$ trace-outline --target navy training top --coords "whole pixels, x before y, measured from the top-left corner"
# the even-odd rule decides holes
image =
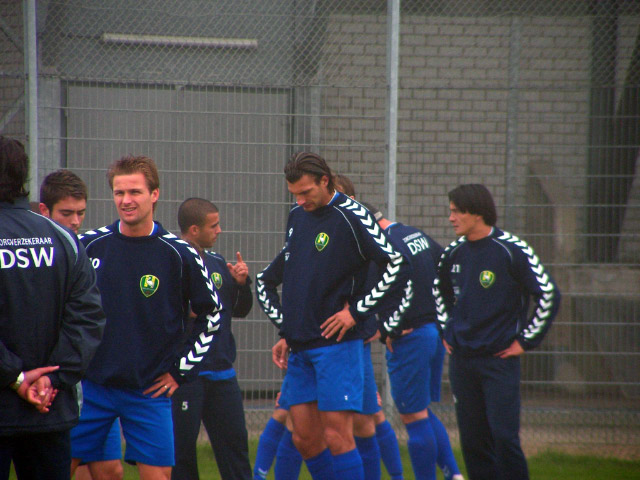
[[[381,298],[397,284],[407,285],[410,267],[403,255],[395,250],[371,214],[360,203],[336,191],[330,203],[309,213],[297,205],[290,210],[284,247],[267,268],[257,275],[256,294],[261,308],[280,330],[280,334],[294,351],[335,344],[337,335],[329,339],[322,337],[320,326],[325,320],[344,308],[346,302],[353,317],[357,322],[362,322],[373,313]],[[370,260],[380,266],[382,271],[379,280],[373,288],[366,288],[367,264]],[[366,337],[365,332],[355,327],[344,336],[343,341]],[[395,305],[403,311],[410,302],[404,297]],[[278,295],[276,287],[282,283],[282,298]],[[411,287],[409,282],[406,297],[411,297]]]
[[[179,383],[183,383],[191,370],[200,363],[211,346],[220,325],[224,310],[204,263],[195,249],[156,222],[154,232],[149,236],[131,237],[119,233],[119,220],[111,225],[89,231],[80,237],[97,273],[98,284],[107,321],[103,339],[87,371],[86,377],[95,383],[122,388],[144,389],[150,386],[157,377],[167,372]],[[184,341],[184,319],[190,307],[197,315],[193,331],[188,341]]]
[[[492,355],[505,349],[516,339],[526,351],[539,345],[557,313],[560,303],[560,293],[552,278],[528,244],[516,236],[494,227],[489,236],[476,241],[469,241],[463,236],[449,245],[442,254],[438,267],[438,277],[434,283],[434,293],[438,310],[438,322],[444,338],[453,348],[455,352],[467,356]],[[531,298],[535,302],[531,315],[527,318]]]

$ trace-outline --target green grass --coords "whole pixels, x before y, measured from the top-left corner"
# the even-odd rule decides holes
[[[537,455],[529,459],[530,477],[535,480],[552,479],[585,480],[607,479],[634,480],[640,479],[640,461],[635,461],[579,455],[571,455],[557,452],[549,451]]]
[[[640,480],[640,461],[623,460],[611,458],[602,458],[593,456],[571,455],[553,451],[548,451],[529,457],[528,462],[532,480],[600,480],[605,479]],[[208,444],[199,444],[198,451],[200,478],[208,480],[220,480],[220,478],[212,451]],[[406,480],[413,480],[410,462],[406,446],[400,445]],[[129,465],[125,465],[124,480],[133,480],[138,478],[137,469]],[[459,450],[454,450],[455,455],[463,474],[466,479],[466,472]],[[250,459],[255,458],[257,439],[251,439],[250,444]],[[312,480],[304,465],[303,465],[300,480]],[[383,467],[382,480],[390,480]],[[267,478],[273,480],[273,468]],[[443,479],[442,474],[438,471],[438,480]],[[15,480],[15,475],[12,470],[10,478]]]
[[[590,456],[570,455],[557,452],[545,452],[529,457],[528,462],[532,480],[596,480],[609,479],[640,480],[640,461],[632,461]],[[210,446],[202,443],[198,448],[200,478],[210,480],[220,480],[220,478]],[[406,446],[401,445],[401,452],[405,474],[405,480],[413,480],[410,462]],[[125,480],[132,480],[138,478],[135,467],[125,466]],[[467,478],[460,451],[454,450],[455,455],[463,474]],[[250,458],[254,460],[257,444],[257,439],[250,441]],[[304,464],[300,480],[312,480]],[[382,480],[390,480],[383,467]],[[273,468],[267,478],[273,480]],[[442,474],[438,471],[438,480],[443,479]]]

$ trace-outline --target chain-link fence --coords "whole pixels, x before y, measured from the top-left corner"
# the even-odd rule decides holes
[[[161,168],[161,197],[156,218],[175,232],[177,205],[188,196],[207,197],[219,205],[224,233],[215,247],[229,259],[240,250],[255,274],[281,249],[289,202],[281,168],[291,152],[303,149],[318,151],[339,172],[352,178],[359,198],[391,210],[388,216],[421,228],[445,245],[455,237],[447,222],[449,190],[460,183],[479,182],[489,185],[499,207],[499,226],[526,238],[554,275],[563,293],[563,308],[543,345],[523,358],[523,441],[525,448],[562,447],[640,455],[640,184],[636,174],[640,149],[640,4],[633,0],[456,0],[339,0],[220,0],[102,0],[0,1],[0,132],[26,140],[36,131],[34,186],[49,172],[62,166],[75,170],[87,183],[91,194],[85,227],[107,224],[115,217],[104,169],[126,152],[151,155]],[[238,351],[237,370],[245,395],[249,427],[254,434],[261,431],[282,378],[269,359],[276,332],[256,307],[247,319],[234,322]],[[455,421],[449,394],[437,408],[455,436]],[[385,392],[381,346],[374,349],[380,389]]]

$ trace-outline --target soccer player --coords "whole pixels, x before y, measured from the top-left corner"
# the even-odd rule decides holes
[[[46,217],[72,230],[77,235],[82,225],[87,208],[87,187],[80,177],[71,171],[63,168],[45,176],[40,187],[40,213]]]
[[[528,468],[519,440],[520,410],[520,355],[539,345],[550,326],[559,308],[560,294],[556,285],[530,246],[523,240],[496,227],[497,215],[493,199],[487,188],[480,184],[461,185],[449,192],[450,221],[458,238],[445,249],[438,266],[438,277],[433,283],[444,346],[450,354],[449,375],[453,392],[463,454],[470,480],[489,479],[529,479]],[[531,298],[535,303],[528,315]]]
[[[70,448],[69,431],[78,419],[78,403],[75,386],[82,376],[102,337],[105,321],[94,271],[83,247],[75,236],[52,221],[30,211],[25,185],[28,173],[28,159],[22,143],[0,135],[0,237],[2,244],[0,255],[0,359],[0,478],[9,478],[10,465],[13,461],[18,478],[50,480],[68,480],[70,473]]]
[[[39,209],[41,214],[72,230],[77,235],[81,227],[85,217],[87,201],[87,189],[85,184],[79,176],[69,170],[61,169],[47,175],[43,181],[40,188],[40,198]]]
[[[174,457],[173,425],[171,415],[171,396],[188,378],[189,372],[201,362],[213,343],[224,312],[214,285],[197,251],[186,242],[168,232],[153,219],[154,208],[159,197],[159,177],[154,161],[144,156],[124,156],[109,168],[108,177],[119,219],[112,224],[86,233],[81,238],[96,270],[107,321],[104,337],[83,381],[84,403],[79,424],[72,430],[72,454],[75,459],[83,459],[104,447],[106,437],[115,419],[120,419],[126,443],[125,461],[136,462],[141,479],[170,478]],[[182,326],[190,308],[196,315],[191,335],[185,341]]]
[[[77,236],[85,218],[86,206],[88,198],[86,185],[81,178],[71,171],[66,169],[61,169],[46,175],[40,188],[40,202],[38,206],[41,214],[70,229],[71,229]],[[107,446],[112,448],[97,452],[93,457],[83,459],[91,463],[91,467],[83,465],[76,468],[77,461],[72,466],[76,480],[91,480],[94,476],[97,480],[101,478],[118,479],[123,478],[123,468],[120,460],[122,455],[120,441],[121,436],[119,422],[115,421],[110,431]],[[82,391],[79,383],[78,388],[78,395],[82,396]]]
[[[375,316],[371,315],[363,324],[365,343],[363,360],[364,372],[363,410],[354,415],[354,436],[358,450],[363,462],[365,480],[379,480],[381,475],[380,466],[381,453],[378,445],[376,421],[381,424],[386,421],[378,400],[370,351],[370,341],[376,338],[377,326]],[[254,479],[259,480],[265,478],[275,455],[276,456],[275,480],[286,480],[298,476],[302,458],[292,442],[289,423],[285,429],[285,422],[288,418],[286,409],[276,408],[260,438],[254,471]],[[384,437],[384,445],[389,451],[385,451],[385,459],[393,458],[388,469],[392,471],[399,471],[394,480],[402,478],[402,466],[395,432],[391,429],[392,441]],[[344,175],[335,174],[333,178],[336,190],[355,200],[355,189],[350,179]],[[395,456],[392,450],[395,444]]]
[[[181,204],[178,211],[178,222],[182,238],[195,248],[204,262],[219,293],[222,304],[228,307],[222,319],[215,346],[202,361],[197,379],[184,384],[173,396],[172,403],[175,441],[176,463],[171,475],[173,480],[199,480],[196,446],[201,420],[205,424],[222,480],[251,480],[251,469],[248,457],[248,444],[242,397],[233,365],[236,357],[235,341],[231,329],[231,317],[245,317],[250,312],[253,302],[248,268],[238,251],[236,265],[227,262],[221,255],[207,250],[212,248],[221,232],[219,210],[212,202],[200,198],[189,198]]]
[[[436,320],[436,308],[432,290],[438,261],[443,250],[439,244],[419,229],[386,219],[376,207],[364,203],[396,249],[410,257],[412,266],[411,277],[414,289],[414,297],[398,328],[382,330],[383,338],[387,346],[386,357],[392,396],[408,433],[408,447],[414,474],[416,480],[436,480],[436,462],[440,465],[446,480],[462,480],[461,475],[454,457],[446,430],[434,413],[428,408],[431,402],[440,400],[441,377],[445,350],[440,340]]]
[[[288,369],[282,394],[290,408],[295,443],[314,479],[363,479],[364,473],[353,435],[353,412],[362,410],[363,371],[363,336],[361,330],[352,328],[368,317],[388,289],[397,284],[406,284],[406,295],[398,303],[395,313],[402,315],[411,295],[411,283],[407,280],[408,266],[403,256],[393,249],[371,215],[359,204],[342,193],[335,191],[331,171],[322,157],[309,152],[301,152],[293,155],[285,167],[285,175],[289,191],[296,197],[296,204],[290,211],[286,232],[286,244],[269,266],[257,276],[256,293],[263,311],[280,329],[281,338],[272,349],[272,357],[277,366]],[[377,263],[384,272],[373,289],[366,290],[366,266],[371,261]],[[282,303],[276,290],[282,284]]]

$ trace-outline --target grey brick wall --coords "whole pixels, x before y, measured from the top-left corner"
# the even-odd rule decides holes
[[[484,182],[492,189],[502,213],[507,204],[515,211],[512,225],[502,225],[514,231],[536,233],[537,225],[525,225],[524,203],[540,203],[540,199],[527,198],[527,184],[546,180],[530,176],[532,164],[543,161],[553,164],[552,175],[557,177],[576,206],[585,204],[589,119],[591,19],[587,16],[527,16],[519,19],[520,52],[517,76],[517,113],[511,120],[516,125],[517,145],[512,178],[506,178],[507,131],[510,78],[509,63],[510,48],[514,47],[510,17],[452,17],[403,14],[402,18],[399,79],[398,216],[400,220],[427,228],[440,240],[447,241],[452,237],[445,215],[447,206],[446,192],[459,183]],[[385,59],[386,19],[384,15],[336,15],[330,17],[328,29],[336,34],[336,42],[330,35],[324,47],[324,58],[332,58],[332,69],[322,79],[331,85],[351,84],[354,72],[363,88],[332,88],[324,90],[324,126],[322,144],[331,146],[332,153],[327,155],[337,169],[353,175],[364,198],[382,205],[384,181],[372,162],[384,154],[385,138],[383,110],[386,92],[380,85],[385,79],[378,71],[363,66],[384,64]],[[623,75],[629,60],[637,31],[637,18],[623,18],[621,22],[619,75]],[[361,155],[354,164],[352,150],[373,149],[380,155]],[[377,121],[357,120],[358,116],[380,115]],[[373,103],[381,108],[373,110],[356,108]],[[578,229],[583,225],[582,209],[578,209]],[[504,198],[508,190],[514,193],[514,198]],[[368,48],[359,48],[358,43],[365,43]]]

